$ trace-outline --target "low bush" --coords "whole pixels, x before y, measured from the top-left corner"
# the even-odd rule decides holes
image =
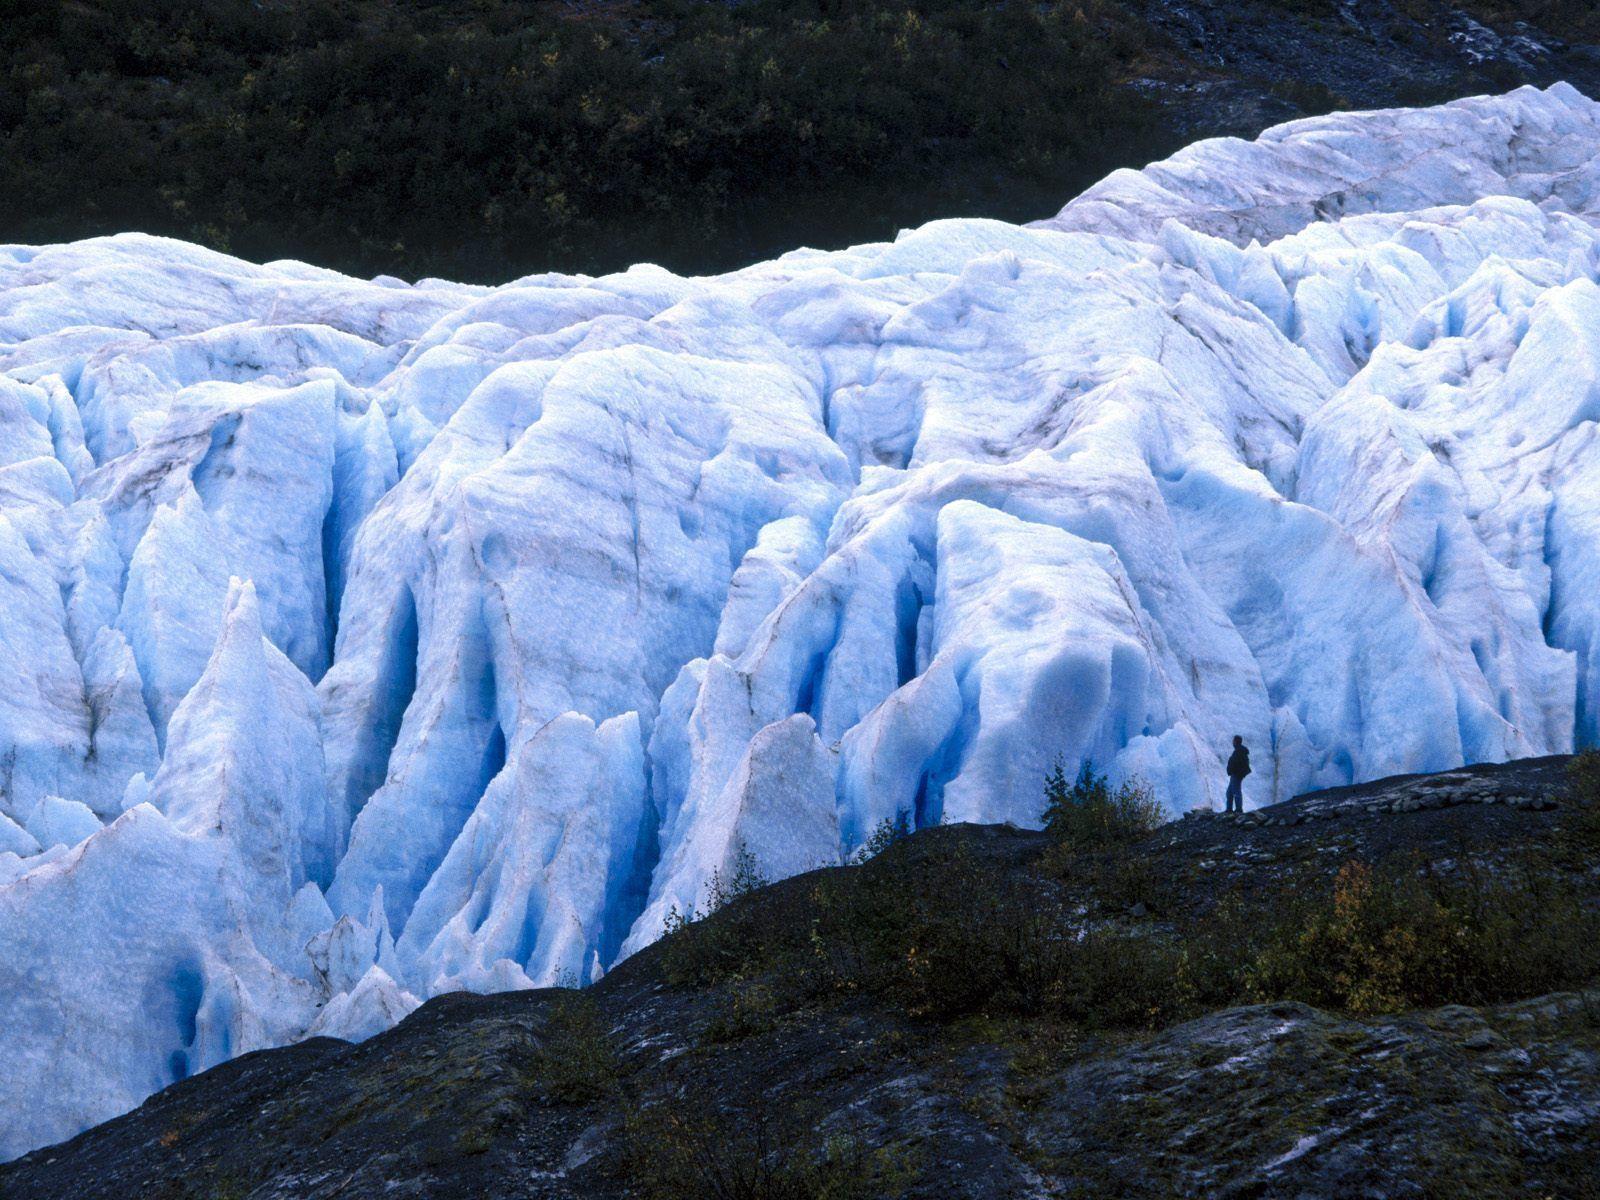
[[[1075,856],[1073,868],[1065,866],[1063,857],[1058,855],[1047,859],[1063,877],[1080,872],[1085,888],[1101,912],[1108,914],[1127,913],[1160,915],[1168,912],[1173,906],[1173,884],[1148,857],[1136,853],[1114,852],[1091,856]]]
[[[918,1176],[908,1156],[888,1148],[869,1149],[858,1139],[844,1134],[822,1137],[815,1130],[812,1114],[794,1109],[779,1111],[759,1096],[742,1107],[728,1102],[686,1110],[677,1106],[658,1105],[631,1112],[625,1122],[633,1180],[651,1200],[890,1200],[903,1194]]]
[[[1137,780],[1128,780],[1113,786],[1105,776],[1096,773],[1091,762],[1084,760],[1076,780],[1069,784],[1061,764],[1057,763],[1046,779],[1045,792],[1044,827],[1058,842],[1075,849],[1122,844],[1149,834],[1167,819],[1166,811],[1147,786]]]
[[[742,844],[737,847],[729,871],[714,869],[706,890],[703,909],[697,905],[684,912],[673,906],[665,919],[663,933],[664,970],[669,982],[682,985],[702,983],[717,979],[736,978],[762,954],[763,933],[749,907],[730,909],[734,902],[757,891],[769,884],[753,855]]]
[[[976,1014],[1042,1016],[1094,1026],[1146,1025],[1170,1015],[1177,1007],[1177,956],[1168,941],[1136,931],[1086,920],[1069,904],[1053,881],[1025,872],[994,873],[959,847],[931,861],[821,879],[812,888],[811,955],[803,974],[813,992],[870,993],[911,1016],[946,1021]]]
[[[1600,9],[1590,0],[1462,0],[1460,6],[1482,21],[1507,29],[1524,22],[1536,25],[1574,43],[1600,39]]]
[[[605,1097],[614,1090],[620,1077],[618,1057],[608,1030],[592,997],[582,992],[558,995],[551,1003],[539,1048],[534,1056],[529,1082],[532,1089],[559,1103],[583,1104]]]
[[[1236,901],[1225,904],[1186,934],[1185,991],[1203,1008],[1254,1000],[1294,999],[1321,1007],[1371,1015],[1453,1003],[1496,1003],[1589,983],[1600,977],[1600,914],[1587,909],[1577,894],[1533,861],[1504,865],[1492,870],[1466,860],[1444,875],[1401,860],[1376,867],[1356,860],[1344,864],[1329,890],[1309,878],[1292,883],[1270,904],[1257,903],[1252,910]]]
[[[1591,856],[1600,853],[1600,751],[1590,750],[1576,756],[1569,766],[1569,786],[1567,800],[1559,817],[1560,842],[1559,849],[1581,857]]]
[[[761,904],[729,903],[713,919],[682,923],[663,947],[670,980],[695,983],[732,982],[740,989],[775,980],[773,990],[741,991],[707,1036],[725,1041],[769,1028],[781,1004],[796,1006],[824,996],[868,995],[910,1018],[947,1022],[973,1016],[1039,1018],[1086,1028],[1155,1028],[1190,1015],[1234,1004],[1288,999],[1359,1014],[1380,1014],[1450,1003],[1491,1004],[1600,980],[1600,916],[1549,864],[1528,860],[1481,862],[1464,853],[1440,870],[1406,859],[1346,863],[1334,876],[1308,865],[1285,879],[1279,892],[1230,893],[1190,912],[1173,903],[1172,881],[1160,879],[1136,840],[1161,811],[1143,788],[1115,789],[1087,767],[1070,787],[1056,771],[1052,784],[1057,842],[1041,859],[998,870],[962,840],[912,840],[859,866],[816,876],[800,899],[790,895],[782,920],[758,921]],[[1575,791],[1600,786],[1600,759],[1587,759],[1574,768]]]
[[[867,838],[854,854],[852,861],[859,863],[869,861],[909,835],[911,831],[909,814],[900,810],[893,819],[885,818],[876,824]]]
[[[781,1007],[778,996],[773,987],[765,981],[735,982],[725,1001],[706,1027],[703,1037],[706,1042],[732,1042],[767,1032],[775,1026]]]

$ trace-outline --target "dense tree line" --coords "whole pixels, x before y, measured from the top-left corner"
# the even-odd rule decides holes
[[[1041,216],[1112,166],[1157,154],[1147,112],[1114,86],[1117,67],[1131,52],[1096,0],[1056,4],[804,2],[577,4],[515,0],[458,4],[364,0],[85,0],[75,3],[0,0],[0,238],[43,242],[132,227],[191,238],[255,259],[291,255],[367,274],[384,271],[498,280],[541,268],[598,271],[649,258],[686,271],[728,267],[804,242],[829,245],[880,237],[933,215],[981,211],[1017,218]]]
[[[1137,165],[1176,147],[1126,81],[1149,61],[1151,32],[1117,0],[981,3],[939,0],[0,0],[0,240],[43,242],[135,228],[188,238],[255,259],[295,256],[362,274],[385,272],[496,281],[543,269],[602,271],[649,259],[686,272],[728,268],[802,244],[833,246],[880,238],[939,215],[980,214],[1020,220],[1046,215],[1115,165]],[[1589,0],[1469,0],[1499,17],[1535,7],[1553,19],[1593,17]],[[1291,9],[1333,0],[1267,0]]]

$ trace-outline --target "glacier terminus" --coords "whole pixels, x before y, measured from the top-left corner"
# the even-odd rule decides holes
[[[718,277],[682,278],[648,265],[600,278],[539,275],[498,287],[348,278],[301,263],[250,264],[193,246],[134,234],[48,247],[0,246],[0,1026],[0,1158],[62,1139],[231,1056],[316,1035],[370,1037],[438,993],[586,983],[655,937],[745,853],[772,879],[847,859],[883,820],[1037,823],[1053,762],[1142,777],[1173,812],[1220,801],[1231,735],[1252,746],[1251,807],[1321,786],[1600,745],[1600,105],[1563,85],[1423,109],[1341,114],[1196,146],[1142,171],[1120,171],[1036,225],[939,220],[884,244],[795,253]]]

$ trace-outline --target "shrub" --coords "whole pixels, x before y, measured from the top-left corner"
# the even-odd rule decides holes
[[[973,1014],[1043,1017],[1087,1027],[1154,1028],[1196,1012],[1238,1003],[1290,999],[1364,1015],[1449,1003],[1496,1003],[1600,979],[1600,914],[1586,908],[1578,894],[1536,863],[1504,864],[1492,870],[1463,859],[1448,875],[1404,863],[1346,863],[1330,886],[1312,873],[1287,881],[1280,895],[1247,905],[1239,895],[1226,896],[1209,912],[1163,926],[1096,919],[1093,907],[1070,903],[1049,882],[1022,872],[987,872],[961,849],[914,870],[883,871],[877,878],[826,877],[813,888],[810,986],[815,990],[871,993],[911,1016],[946,1022]],[[1130,852],[1125,846],[1088,871],[1086,879],[1120,878]]]
[[[1072,860],[1083,867],[1084,880],[1098,907],[1108,913],[1136,912],[1141,905],[1147,913],[1162,914],[1172,906],[1172,884],[1146,856],[1134,853],[1114,852],[1095,856],[1084,863],[1081,854]],[[1056,864],[1058,874],[1068,874],[1058,855],[1046,861]]]
[[[1590,0],[1466,0],[1460,5],[1480,20],[1505,28],[1519,22],[1530,22],[1561,35],[1565,40],[1576,42],[1600,38],[1600,12]]]
[[[705,908],[692,907],[685,913],[673,905],[664,920],[662,953],[666,978],[674,984],[697,984],[739,976],[761,952],[761,933],[751,911],[728,911],[734,902],[769,885],[754,857],[742,843],[735,850],[731,872],[714,869],[706,890]]]
[[[1165,811],[1148,787],[1136,780],[1125,781],[1113,787],[1105,776],[1096,774],[1091,761],[1085,760],[1075,781],[1069,785],[1059,760],[1047,777],[1045,787],[1044,827],[1059,843],[1074,848],[1114,845],[1138,839],[1157,829],[1166,819]]]
[[[1167,941],[1091,922],[1070,907],[1051,881],[1020,871],[993,872],[961,846],[931,861],[823,877],[812,889],[810,986],[817,991],[868,992],[912,1017],[949,1021],[976,1014],[1046,1017],[1097,1026],[1147,1025],[1176,1006],[1177,955]]]
[[[529,1082],[538,1091],[560,1103],[582,1104],[605,1097],[614,1091],[620,1076],[618,1058],[610,1036],[592,996],[581,993],[559,994],[550,1004],[541,1044],[534,1057]]]
[[[1054,847],[1031,864],[999,867],[964,838],[920,835],[901,852],[819,875],[803,893],[789,893],[781,920],[757,921],[771,906],[740,904],[678,927],[666,943],[669,981],[734,984],[728,1007],[706,1031],[711,1040],[748,1036],[771,1026],[781,1005],[800,1005],[825,995],[866,995],[910,1018],[946,1022],[972,1017],[1042,1019],[1083,1028],[1155,1028],[1192,1014],[1233,1004],[1286,999],[1364,1015],[1451,1003],[1496,1003],[1600,980],[1600,917],[1558,870],[1533,860],[1481,864],[1463,853],[1441,870],[1407,860],[1346,863],[1333,880],[1312,866],[1284,880],[1277,894],[1229,892],[1208,910],[1180,911],[1135,839],[1161,811],[1141,787],[1116,789],[1087,766],[1069,787],[1058,769],[1051,778]],[[1574,769],[1575,789],[1594,787],[1600,775],[1592,758]],[[717,895],[741,891],[749,873],[737,871]],[[1154,919],[1129,923],[1124,914],[1141,905]]]
[[[626,1125],[633,1176],[650,1200],[890,1200],[903,1194],[917,1176],[907,1156],[888,1148],[869,1148],[857,1138],[842,1134],[819,1139],[811,1114],[795,1109],[780,1111],[760,1096],[742,1108],[721,1097],[714,1106],[698,1105],[691,1110],[659,1104],[630,1114]]]
[[[764,1033],[775,1027],[779,1009],[778,997],[772,987],[760,981],[735,982],[726,1001],[717,1014],[706,1026],[703,1038],[709,1042],[733,1042]]]
[[[1600,751],[1590,750],[1577,755],[1569,765],[1569,784],[1567,802],[1560,816],[1561,847],[1582,857],[1600,853]]]
[[[894,818],[885,818],[876,824],[867,838],[854,854],[853,861],[859,864],[874,858],[910,834],[909,814],[899,810]]]
[[[1376,884],[1371,869],[1363,863],[1350,862],[1341,869],[1330,902],[1319,904],[1304,914],[1304,924],[1280,922],[1250,967],[1246,983],[1265,996],[1286,996],[1360,1013],[1393,1012],[1405,1006],[1411,978],[1421,966],[1425,949],[1436,949],[1433,928],[1423,934],[1422,925],[1435,925],[1442,914],[1432,905],[1421,911],[1407,912],[1399,889],[1388,879]]]
[[[1330,891],[1303,883],[1254,916],[1238,903],[1220,909],[1192,934],[1185,975],[1195,997],[1212,1005],[1250,1000],[1290,999],[1360,1014],[1388,1013],[1448,1003],[1491,1004],[1587,983],[1600,975],[1600,915],[1588,910],[1575,893],[1529,862],[1492,871],[1465,861],[1448,876],[1397,863],[1378,868],[1353,860],[1341,869]]]
[[[1137,933],[1121,930],[1091,931],[1083,940],[1075,962],[1075,991],[1057,1011],[1057,1015],[1088,1028],[1115,1029],[1157,1029],[1188,1016],[1193,1009],[1192,998],[1183,985],[1180,946],[1169,937],[1151,933]]]
[[[1064,946],[1058,908],[1038,893],[1033,881],[1015,874],[986,872],[963,845],[915,863],[898,859],[820,878],[811,890],[805,980],[813,991],[875,994],[909,1015],[944,1020],[992,1008],[1034,1004],[1044,989],[1037,966]]]
[[[751,894],[769,885],[770,881],[761,871],[757,860],[744,843],[740,842],[736,849],[731,872],[725,877],[719,869],[714,869],[707,890],[707,902],[706,915],[716,913],[738,899]]]

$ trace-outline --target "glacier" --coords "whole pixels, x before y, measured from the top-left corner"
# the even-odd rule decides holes
[[[0,1085],[0,1158],[63,1138],[229,1056],[310,1036],[369,1037],[441,992],[587,983],[653,938],[747,853],[770,878],[844,860],[885,820],[1037,823],[1043,777],[1056,760],[1146,779],[1174,812],[1219,800],[1231,734],[1252,745],[1251,807],[1319,786],[1600,745],[1600,106],[1563,84],[1421,110],[1332,115],[1192,148],[1142,171],[1121,171],[1034,226],[941,219],[884,244],[795,253],[716,278],[682,278],[648,265],[601,278],[536,275],[499,287],[347,278],[300,263],[250,264],[193,246],[133,234],[50,247],[0,246],[0,944],[0,1002],[8,1069]]]

